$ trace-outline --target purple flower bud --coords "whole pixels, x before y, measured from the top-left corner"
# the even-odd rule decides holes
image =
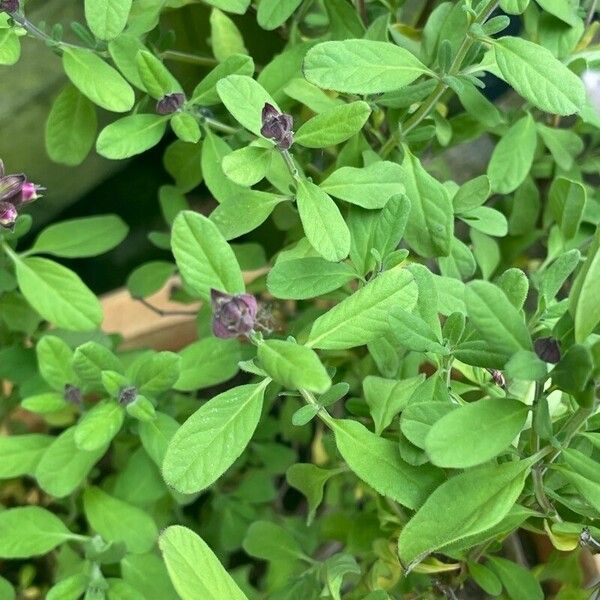
[[[506,382],[505,378],[503,374],[500,370],[492,369],[489,370],[489,371],[493,380],[497,386],[504,388],[506,386]]]
[[[17,12],[19,9],[19,0],[0,0],[0,12],[4,12],[11,13]]]
[[[213,313],[213,332],[215,336],[223,339],[232,338],[248,334],[254,329],[258,307],[257,302],[254,296],[250,294],[242,294],[232,295],[213,289],[211,291],[211,298]]]
[[[23,183],[21,190],[21,203],[23,204],[31,202],[39,198],[41,196],[37,193],[42,190],[41,186],[40,186],[27,181]]]
[[[9,202],[0,201],[0,227],[12,229],[18,216],[18,212],[15,206]]]
[[[181,109],[186,100],[185,94],[179,92],[172,93],[165,96],[156,103],[156,113],[163,115],[168,115],[176,112]]]
[[[282,150],[287,150],[293,145],[293,119],[291,115],[284,113],[280,113],[275,107],[268,103],[263,106],[262,115],[262,122],[261,133],[263,136],[276,142],[278,148]]]
[[[540,359],[547,363],[555,364],[559,362],[561,357],[560,345],[556,339],[551,337],[545,337],[535,340],[534,345],[534,351]]]
[[[132,403],[136,399],[138,395],[138,391],[136,387],[132,386],[128,386],[121,389],[119,393],[119,397],[118,400],[121,405],[126,406]]]
[[[80,406],[82,402],[82,393],[80,389],[76,386],[70,384],[66,384],[64,388],[63,396],[66,402],[75,406]]]

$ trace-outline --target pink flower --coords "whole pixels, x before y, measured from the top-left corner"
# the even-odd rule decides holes
[[[0,159],[0,227],[12,229],[18,216],[20,207],[39,198],[38,192],[43,188],[35,184],[28,182],[24,174],[12,174],[6,175],[3,162]]]
[[[232,295],[213,289],[211,291],[211,300],[213,312],[213,332],[215,336],[224,339],[232,338],[248,334],[254,330],[258,306],[255,297],[250,294],[242,294]]]

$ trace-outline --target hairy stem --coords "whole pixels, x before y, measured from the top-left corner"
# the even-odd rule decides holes
[[[214,67],[220,63],[215,58],[187,53],[175,50],[166,50],[161,53],[161,59],[173,61],[203,66]]]

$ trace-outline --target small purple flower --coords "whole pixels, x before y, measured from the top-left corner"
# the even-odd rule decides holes
[[[121,405],[126,406],[132,403],[136,399],[138,395],[138,391],[136,387],[132,386],[128,386],[121,389],[119,393],[119,396],[118,400]]]
[[[0,227],[12,229],[18,216],[20,207],[39,198],[38,192],[43,188],[35,184],[28,182],[24,174],[12,174],[6,175],[3,162],[0,159]]]
[[[547,363],[555,364],[559,362],[561,357],[561,354],[559,342],[555,338],[549,337],[545,337],[535,340],[534,345],[534,350],[537,356],[542,360]]]
[[[211,300],[213,312],[213,332],[216,337],[224,339],[232,338],[248,334],[254,330],[258,307],[257,302],[254,296],[250,294],[242,294],[232,295],[213,289],[211,291]]]
[[[497,386],[504,388],[506,385],[506,380],[503,374],[500,370],[494,369],[489,369],[492,379]]]
[[[156,112],[161,115],[167,115],[172,114],[181,109],[186,100],[185,94],[179,92],[172,93],[165,96],[156,103]]]
[[[262,122],[261,133],[263,136],[276,142],[278,148],[282,150],[287,150],[293,145],[293,119],[291,115],[284,113],[280,113],[275,107],[268,103],[263,106],[262,115]]]
[[[80,406],[82,402],[82,393],[80,389],[76,386],[69,384],[65,384],[63,396],[66,402],[75,406]]]
[[[19,4],[19,0],[0,0],[0,12],[13,13],[18,11],[20,7]]]

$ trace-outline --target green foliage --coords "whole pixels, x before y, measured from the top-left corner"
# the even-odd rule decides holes
[[[163,152],[159,201],[149,238],[159,253],[133,269],[125,283],[141,319],[162,316],[166,325],[148,342],[103,329],[103,304],[79,277],[77,260],[117,249],[128,235],[127,224],[110,214],[50,223],[30,240],[28,205],[41,190],[4,170],[0,177],[0,514],[1,598],[113,600],[293,599],[370,600],[458,597],[478,586],[485,594],[513,599],[582,598],[581,552],[598,549],[600,427],[598,392],[600,381],[600,202],[596,187],[600,135],[596,3],[591,0],[304,1],[296,0],[87,0],[63,23],[31,23],[29,2],[11,15],[0,13],[0,64],[13,65],[37,41],[53,52],[68,81],[52,100],[43,129],[48,157],[72,168],[86,161],[93,147],[103,159],[120,160]],[[557,551],[550,557],[533,555],[530,535],[543,536]],[[167,293],[172,306],[153,305]],[[597,580],[585,594],[599,593]]]

